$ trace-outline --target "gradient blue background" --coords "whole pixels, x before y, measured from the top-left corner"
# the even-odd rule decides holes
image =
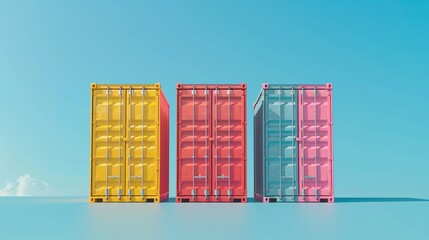
[[[126,233],[135,236],[189,237],[228,238],[260,238],[264,236],[284,236],[292,239],[313,237],[346,239],[379,238],[402,239],[424,239],[428,238],[429,194],[429,99],[429,1],[421,1],[130,1],[123,3],[116,1],[0,1],[0,167],[0,189],[13,195],[58,196],[62,198],[0,198],[0,232],[11,238],[33,233],[37,236],[47,235],[53,238],[64,235],[85,238],[99,234],[112,237]],[[335,184],[336,204],[217,204],[177,205],[170,203],[155,205],[94,205],[86,203],[89,187],[89,106],[90,83],[160,83],[171,105],[170,197],[175,197],[175,83],[248,83],[248,195],[253,196],[253,116],[252,104],[263,83],[333,83]],[[28,176],[25,188],[17,190],[21,176]],[[124,225],[120,227],[113,225],[119,219]],[[14,186],[11,191],[7,186],[8,181]],[[102,223],[113,226],[104,229]]]

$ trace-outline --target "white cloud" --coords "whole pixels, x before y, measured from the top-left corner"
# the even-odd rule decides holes
[[[51,191],[47,182],[34,178],[27,174],[24,174],[16,179],[16,184],[9,182],[8,181],[3,189],[0,189],[0,196],[44,196],[51,195]]]
[[[2,189],[0,189],[0,196],[12,196],[13,186],[14,188],[13,184],[12,184],[9,182],[7,182],[5,187]]]

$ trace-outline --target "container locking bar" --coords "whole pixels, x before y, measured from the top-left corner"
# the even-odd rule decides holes
[[[317,198],[318,193],[317,188],[318,190],[318,168],[317,144],[317,89],[315,86],[314,91],[314,112],[315,116],[314,121],[314,136],[315,160],[315,182],[316,188],[314,192],[314,193]]]
[[[231,178],[230,180],[231,172],[231,113],[230,115],[231,107],[231,88],[229,88],[227,92],[228,96],[228,110],[227,114],[228,118],[228,157],[227,155],[228,161],[228,195],[229,199],[231,197],[231,193],[232,191],[230,190],[231,186]]]
[[[228,189],[227,192],[228,198],[231,198],[232,194],[232,189]]]
[[[119,91],[118,91],[120,99],[119,112],[119,130],[118,147],[119,151],[118,162],[118,172],[119,176],[117,177],[118,179],[118,197],[120,200],[121,194],[122,196],[121,181],[121,169],[122,151],[122,106],[123,104],[122,99],[123,101],[122,94],[123,94],[122,87],[120,87]]]
[[[144,194],[144,147],[145,149],[144,142],[144,116],[145,118],[144,111],[145,103],[144,101],[146,93],[146,91],[144,87],[142,89],[142,127],[141,135],[142,133],[142,140],[141,145],[142,143],[141,165],[142,170],[141,177],[141,195],[143,198]]]
[[[304,122],[302,118],[301,117],[300,124],[300,142],[302,146],[302,152],[301,161],[302,165],[299,167],[302,169],[304,169],[304,163],[305,159],[304,155],[305,151],[304,140],[304,130],[303,126]],[[304,116],[304,96],[305,92],[304,91],[304,87],[302,87],[301,92],[301,116]],[[301,195],[304,196],[305,196],[305,178],[306,177],[302,178],[302,184]]]
[[[106,198],[108,198],[109,194],[109,188],[108,181],[109,177],[108,173],[109,165],[109,126],[109,106],[110,108],[109,101],[110,90],[111,89],[107,88],[106,93],[106,102],[107,100],[106,112],[107,116],[106,117],[106,180],[105,185]]]
[[[218,125],[218,97],[219,91],[217,85],[216,88],[213,92],[213,93],[215,96],[215,102],[213,107],[214,109],[214,125],[213,127],[215,131],[214,133],[215,135],[215,151],[214,156],[215,162],[214,166],[215,170],[215,177],[216,175],[215,182],[215,187],[214,194],[216,198],[218,198],[219,192],[217,188],[218,188],[218,131],[217,127]]]
[[[282,196],[282,153],[283,149],[282,148],[282,128],[281,124],[282,120],[282,110],[281,112],[282,106],[282,91],[280,86],[279,85],[278,94],[278,102],[279,110],[278,128],[279,140],[278,138],[279,144],[278,154],[279,162],[279,189],[278,194],[281,198]]]
[[[196,93],[195,86],[193,86],[192,93],[192,134],[192,177],[192,188],[193,188],[191,192],[192,192],[192,196],[195,197],[196,190],[195,189],[195,97]]]
[[[204,176],[205,180],[205,184],[206,190],[204,190],[204,193],[207,199],[208,193],[208,181],[207,177],[206,177],[208,174],[208,147],[208,141],[209,137],[208,130],[209,127],[208,122],[208,91],[207,86],[204,92],[205,96],[205,126],[206,124],[205,131],[205,137],[206,135],[205,142],[205,154],[204,158],[206,167],[205,170],[205,174],[206,176]]]

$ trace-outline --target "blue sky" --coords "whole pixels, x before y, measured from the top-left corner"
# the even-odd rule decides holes
[[[2,88],[0,95],[0,195],[42,195],[87,196],[89,189],[89,88],[90,82],[105,83],[151,83],[160,82],[171,105],[171,147],[170,154],[171,169],[170,196],[175,195],[175,86],[176,82],[191,83],[248,83],[248,194],[253,195],[253,116],[252,104],[263,82],[276,83],[333,83],[334,91],[335,191],[337,196],[384,196],[429,197],[429,114],[427,101],[429,81],[429,1],[419,1],[246,1],[129,1],[125,4],[118,1],[74,1],[69,3],[53,1],[0,1],[0,81]]]

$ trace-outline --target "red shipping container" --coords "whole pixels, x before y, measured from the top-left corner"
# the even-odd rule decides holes
[[[177,84],[177,195],[176,202],[247,202],[246,176],[246,84],[216,85],[201,85]]]

